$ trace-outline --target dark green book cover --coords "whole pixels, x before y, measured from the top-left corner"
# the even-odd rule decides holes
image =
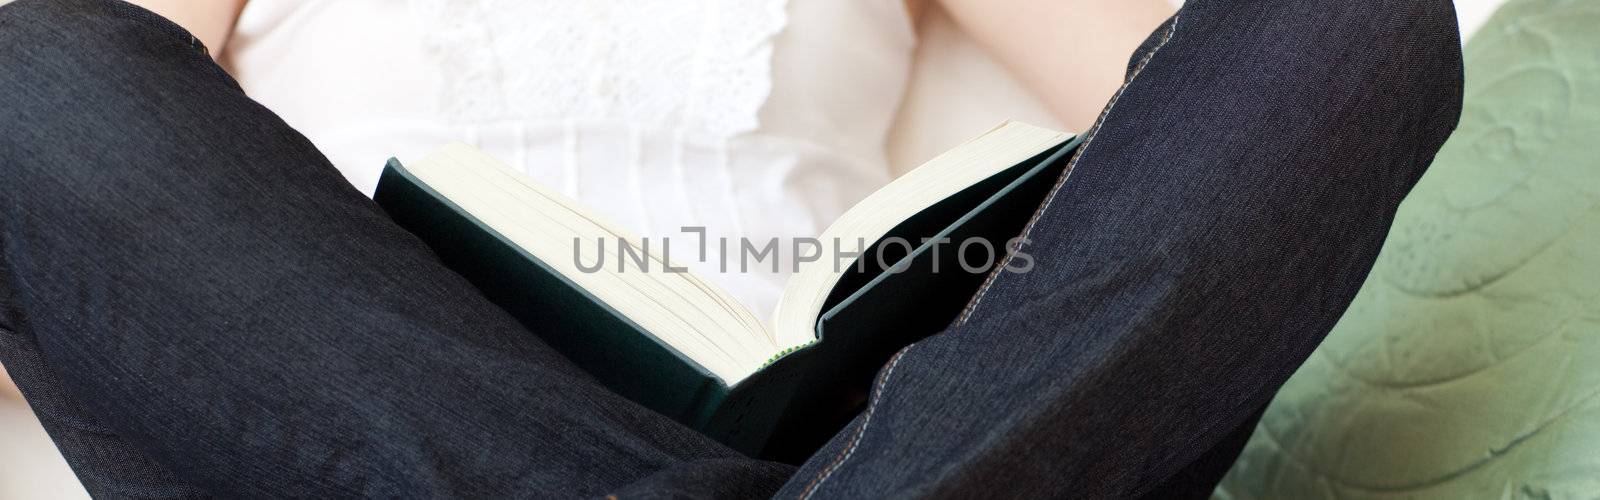
[[[394,221],[426,242],[446,265],[470,281],[491,300],[614,392],[696,429],[746,454],[779,461],[801,462],[862,409],[875,371],[902,347],[942,330],[957,317],[987,275],[963,271],[961,256],[950,248],[933,249],[938,241],[988,240],[992,255],[981,245],[970,245],[966,263],[973,264],[1002,256],[1057,180],[1080,139],[1074,138],[955,194],[900,223],[882,241],[895,237],[922,245],[906,252],[907,245],[870,245],[863,264],[849,271],[831,293],[817,328],[819,341],[785,356],[732,387],[653,336],[415,178],[393,159],[382,174],[375,199]],[[886,270],[872,261],[895,262]]]

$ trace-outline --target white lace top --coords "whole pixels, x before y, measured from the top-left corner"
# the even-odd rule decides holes
[[[764,318],[772,309],[790,266],[791,238],[814,236],[848,207],[887,181],[886,137],[909,77],[915,35],[900,0],[251,0],[223,57],[246,91],[310,138],[357,187],[370,194],[386,158],[415,159],[455,139],[471,143],[580,201],[658,245],[669,236],[671,259],[711,278]],[[776,238],[782,265],[748,256],[741,273],[740,237],[759,249]],[[699,262],[699,235],[679,231],[684,226],[706,227],[706,262]],[[730,238],[724,253],[719,238]]]

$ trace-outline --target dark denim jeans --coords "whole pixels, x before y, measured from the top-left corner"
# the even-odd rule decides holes
[[[1457,122],[1461,82],[1458,37],[1450,1],[1192,0],[1133,56],[1128,79],[1028,231],[1033,272],[998,276],[957,326],[899,352],[880,372],[867,410],[800,468],[746,458],[604,390],[474,291],[345,181],[309,142],[243,93],[183,30],[146,12],[112,0],[23,0],[0,9],[0,356],[91,493],[107,497],[405,496],[834,497],[928,496],[1204,497],[1241,445],[1263,405],[1332,327],[1364,279],[1399,203]]]

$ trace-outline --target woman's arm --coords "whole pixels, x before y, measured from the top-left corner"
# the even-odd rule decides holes
[[[131,2],[168,18],[188,30],[203,42],[214,57],[220,56],[242,9],[247,0],[128,0]]]
[[[1132,52],[1158,26],[1176,10],[1170,0],[911,0],[940,2],[958,24],[1018,77],[1021,82],[1035,92],[1058,118],[1069,128],[1082,131],[1091,126],[1101,109],[1121,84]]]

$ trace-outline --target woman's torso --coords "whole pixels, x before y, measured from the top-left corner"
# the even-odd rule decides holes
[[[247,92],[309,137],[357,187],[370,194],[386,158],[415,159],[453,140],[473,144],[658,245],[669,236],[672,260],[717,281],[763,318],[770,312],[787,275],[792,238],[813,236],[856,201],[889,180],[883,145],[908,80],[915,35],[901,0],[701,0],[684,2],[535,0],[255,0],[244,11],[224,59]],[[742,240],[759,249],[777,239],[781,268],[774,273],[771,260],[740,259]],[[707,262],[697,262],[699,238],[681,227],[706,228]],[[719,238],[729,238],[727,255],[719,251]]]

